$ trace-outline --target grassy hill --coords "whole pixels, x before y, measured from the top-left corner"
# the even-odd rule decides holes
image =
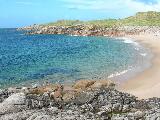
[[[58,21],[45,24],[45,25],[49,25],[60,26],[71,26],[79,24],[84,24],[84,22],[83,21],[75,20],[58,20]]]
[[[139,12],[134,16],[129,17],[121,20],[122,24],[127,25],[133,25],[146,26],[144,25],[153,26],[160,26],[160,12],[148,11],[150,12]]]
[[[131,16],[123,19],[111,19],[99,20],[87,21],[71,20],[60,20],[56,22],[52,22],[44,25],[64,26],[72,26],[81,24],[88,25],[95,25],[103,27],[121,26],[160,26],[160,12],[150,11],[148,12],[140,12],[136,13],[136,15],[135,16]]]

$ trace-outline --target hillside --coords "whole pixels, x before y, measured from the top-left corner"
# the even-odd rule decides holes
[[[60,20],[56,22],[53,22],[46,24],[43,25],[55,26],[72,26],[81,24],[88,25],[95,25],[103,27],[121,26],[160,26],[160,12],[150,11],[146,12],[139,12],[137,13],[133,16],[128,17],[123,19],[113,19],[97,20],[87,21],[71,20]]]
[[[148,11],[150,12],[139,12],[134,16],[129,17],[121,20],[122,24],[127,25],[131,25],[146,26],[160,26],[160,12]]]

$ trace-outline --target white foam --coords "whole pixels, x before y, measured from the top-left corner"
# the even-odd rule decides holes
[[[129,71],[127,70],[125,70],[121,72],[117,72],[108,76],[108,78],[112,78],[126,73]]]
[[[133,40],[125,37],[118,37],[115,39],[122,39],[124,43],[130,44],[134,44],[135,46],[139,46],[139,44]]]
[[[72,35],[72,34],[69,36],[79,36],[75,34],[76,35]]]
[[[75,34],[75,35],[72,36],[79,36]]]
[[[124,43],[130,44],[134,44],[134,45],[138,46],[140,45],[136,42],[132,40],[126,38],[125,40],[124,38]]]
[[[135,50],[139,51],[140,49],[141,48],[137,48],[136,46]]]
[[[130,70],[132,70],[132,67],[130,65],[129,69],[119,72],[116,72],[108,76],[108,78],[111,78],[122,75],[126,73]]]
[[[145,56],[147,56],[147,53],[140,53],[140,55]]]
[[[109,37],[109,35],[104,35],[105,37]]]

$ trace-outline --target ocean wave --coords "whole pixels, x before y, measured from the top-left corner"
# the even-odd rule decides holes
[[[108,76],[108,78],[111,78],[122,75],[126,73],[131,70],[132,70],[132,67],[129,68],[129,69],[121,71],[122,72],[116,72]]]
[[[139,51],[140,49],[141,48],[135,47],[135,50]]]
[[[135,46],[139,46],[139,43],[136,42],[132,40],[127,38],[122,38],[125,40],[122,42],[129,44],[134,44]]]
[[[123,40],[124,43],[130,44],[134,44],[136,46],[140,46],[139,43],[136,42],[132,39],[124,37],[118,37],[114,39],[118,39]]]
[[[147,56],[147,53],[140,53],[141,56]]]
[[[80,36],[78,35],[74,34],[76,35],[69,35],[72,36]]]

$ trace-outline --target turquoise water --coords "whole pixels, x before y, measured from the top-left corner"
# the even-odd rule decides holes
[[[140,50],[143,50],[138,45],[130,43],[125,40],[120,40],[112,38],[102,37],[84,37],[61,35],[25,35],[24,32],[16,31],[16,29],[0,29],[0,87],[9,86],[17,84],[40,82],[48,81],[51,82],[60,82],[64,83],[71,82],[81,79],[106,79],[111,76],[122,71],[130,69],[140,65],[143,61],[145,54],[140,54]]]

